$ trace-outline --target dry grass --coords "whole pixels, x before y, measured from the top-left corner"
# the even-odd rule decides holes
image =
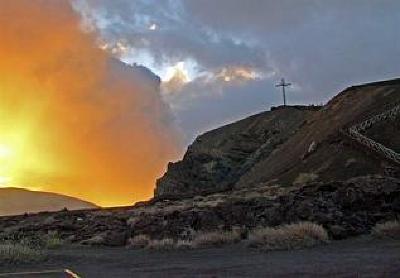
[[[140,234],[142,235],[138,235],[132,238],[128,239],[128,247],[130,248],[139,249],[147,247],[150,241],[150,237],[147,235],[146,235]]]
[[[175,249],[175,245],[174,240],[169,238],[164,238],[166,239],[156,240],[150,240],[147,246],[147,249],[154,250],[170,250]]]
[[[40,261],[44,257],[43,253],[39,250],[33,248],[26,245],[10,243],[4,243],[0,244],[0,262],[15,263],[20,263]]]
[[[266,227],[257,229],[250,231],[248,243],[252,247],[258,247],[267,250],[290,249],[295,249],[309,247],[319,244],[324,243],[328,241],[328,235],[326,231],[322,226],[308,222],[281,226],[274,228]],[[128,248],[143,248],[161,251],[179,249],[190,249],[216,247],[232,244],[240,242],[243,230],[240,226],[229,231],[196,232],[192,240],[176,240],[168,238],[157,240],[152,239],[147,235],[138,235],[128,240]]]
[[[372,229],[372,235],[381,238],[385,238],[400,239],[400,221],[396,220],[392,221],[389,221],[384,223],[378,224]]]
[[[323,243],[326,243],[329,239],[326,231],[322,226],[308,222],[302,222],[300,223],[281,226],[274,228],[267,227],[255,229],[249,233],[249,246],[261,248],[267,250],[283,250],[296,249],[310,247]]]
[[[193,240],[192,244],[194,248],[209,247],[216,247],[228,244],[239,242],[241,238],[241,234],[239,230],[236,230],[232,231],[216,231],[212,232],[198,233]]]
[[[176,244],[175,243],[175,248],[178,249],[192,249],[193,247],[193,242],[190,240],[178,240]]]
[[[44,247],[47,249],[54,249],[59,248],[66,244],[66,241],[61,238],[57,232],[49,232],[48,234],[44,236],[43,240],[44,244]]]

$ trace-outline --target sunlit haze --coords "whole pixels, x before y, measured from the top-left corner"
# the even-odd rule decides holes
[[[155,180],[165,171],[166,163],[176,158],[179,150],[179,136],[168,107],[164,104],[159,94],[157,81],[141,80],[140,75],[133,73],[134,69],[115,60],[106,52],[99,48],[96,34],[85,29],[80,17],[72,8],[69,1],[28,1],[1,1],[0,6],[0,144],[0,186],[13,186],[55,192],[82,198],[106,206],[131,204],[136,201],[152,197]]]

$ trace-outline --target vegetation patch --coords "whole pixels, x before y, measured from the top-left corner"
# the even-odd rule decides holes
[[[320,225],[309,222],[301,222],[301,223],[286,225],[275,227],[267,227],[255,229],[250,232],[248,243],[249,247],[253,247],[260,248],[264,250],[285,250],[305,248],[328,242],[329,239],[327,231]]]
[[[54,249],[59,248],[66,244],[66,241],[60,237],[58,233],[56,232],[51,232],[53,231],[49,232],[42,238],[43,242],[42,244],[45,249]]]
[[[141,234],[143,235],[138,235],[132,238],[128,239],[128,248],[139,249],[144,248],[148,246],[151,240],[149,236],[147,235],[145,235]]]
[[[192,244],[194,248],[209,247],[216,247],[224,245],[236,243],[240,241],[241,239],[241,232],[238,230],[235,230],[231,231],[217,231],[211,232],[197,233],[194,239],[193,240]]]
[[[171,250],[176,248],[174,240],[169,238],[164,238],[166,239],[157,240],[153,240],[149,241],[148,246],[147,244],[147,249],[154,250]]]
[[[400,221],[396,220],[392,221],[390,221],[378,224],[372,229],[372,235],[379,238],[390,238],[400,240]]]
[[[0,244],[0,261],[6,263],[23,263],[40,261],[44,259],[44,255],[42,251],[38,249],[33,248],[29,246],[18,243],[5,242]]]
[[[249,247],[254,247],[266,250],[285,250],[305,248],[328,242],[329,239],[327,231],[320,225],[309,222],[301,222],[301,223],[286,225],[275,227],[263,227],[257,228],[248,232],[248,237],[246,242]],[[245,234],[242,228],[229,231],[212,231],[208,232],[202,231],[197,231],[190,239],[174,239],[170,238],[160,239],[152,239],[147,235],[138,235],[128,240],[127,248],[144,248],[152,250],[194,249],[220,247],[225,245],[229,245],[241,242]]]

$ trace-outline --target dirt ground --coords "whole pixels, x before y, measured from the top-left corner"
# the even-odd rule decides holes
[[[374,240],[367,238],[359,238],[350,240],[338,241],[311,249],[287,251],[262,252],[240,246],[231,246],[222,248],[195,250],[154,251],[144,250],[130,250],[122,248],[75,248],[61,249],[50,251],[48,260],[41,264],[31,264],[15,266],[0,264],[0,273],[16,271],[31,271],[69,268],[83,277],[103,278],[134,277],[400,277],[400,241],[384,240]]]

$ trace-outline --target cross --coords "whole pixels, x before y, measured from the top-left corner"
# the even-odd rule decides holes
[[[285,87],[291,86],[293,84],[289,83],[286,83],[284,78],[282,78],[280,83],[275,86],[278,87],[282,87],[283,98],[284,102],[284,106],[286,106],[286,96]]]

